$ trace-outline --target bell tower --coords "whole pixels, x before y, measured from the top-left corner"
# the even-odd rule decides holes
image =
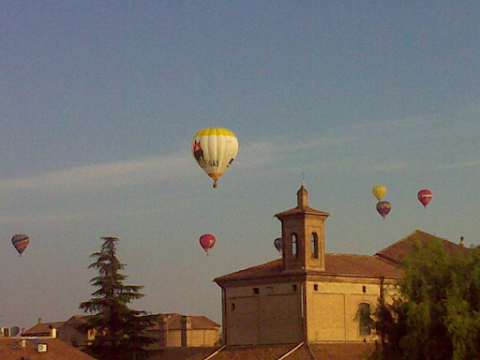
[[[308,193],[303,184],[297,193],[297,207],[274,215],[281,221],[282,225],[283,250],[282,254],[284,271],[306,271],[310,270],[319,271],[325,271],[325,250],[324,227],[324,222],[330,215],[329,213],[317,210],[308,206]]]

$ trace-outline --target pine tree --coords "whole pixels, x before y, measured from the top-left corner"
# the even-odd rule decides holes
[[[93,315],[87,317],[85,323],[79,326],[79,330],[86,331],[93,330],[95,334],[95,339],[88,348],[87,351],[97,358],[103,360],[140,360],[148,358],[148,346],[156,341],[146,334],[146,329],[153,325],[153,317],[145,312],[130,309],[127,304],[144,296],[140,291],[144,286],[123,285],[127,276],[120,273],[126,267],[116,258],[116,244],[120,239],[112,237],[103,237],[104,242],[100,252],[93,253],[90,257],[97,259],[88,267],[98,269],[99,275],[90,280],[90,283],[99,289],[92,294],[93,298],[80,304],[80,308]]]

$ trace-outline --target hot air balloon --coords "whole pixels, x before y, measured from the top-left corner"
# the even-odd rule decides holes
[[[387,191],[385,186],[374,186],[372,190],[373,195],[377,198],[378,202],[379,200],[380,202],[386,193],[386,191]]]
[[[208,255],[210,250],[212,249],[215,244],[216,240],[214,236],[210,234],[205,234],[200,237],[199,242],[203,249],[206,251],[207,255]]]
[[[213,187],[217,188],[217,182],[224,172],[229,166],[230,166],[238,152],[238,141],[235,135],[229,130],[222,128],[208,128],[199,131],[194,135],[192,140],[191,149],[193,155],[199,165],[214,181]]]
[[[425,209],[427,205],[431,200],[433,195],[431,191],[427,189],[422,189],[424,190],[420,190],[417,195],[418,199],[424,206]]]
[[[387,201],[381,201],[377,203],[376,208],[379,214],[385,219],[386,215],[387,216],[391,209],[391,204]]]
[[[24,234],[17,234],[12,237],[12,243],[13,245],[20,255],[22,254],[28,245],[30,241],[28,235]]]
[[[276,249],[280,252],[282,252],[283,246],[283,238],[276,238],[274,241],[274,245]]]

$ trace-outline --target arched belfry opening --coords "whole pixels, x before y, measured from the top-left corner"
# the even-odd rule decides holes
[[[285,250],[282,255],[283,261],[283,267],[285,271],[292,270],[310,270],[325,271],[325,251],[324,228],[324,222],[331,214],[311,208],[308,204],[308,193],[303,184],[297,193],[297,206],[289,210],[274,215],[282,222],[282,236],[285,242],[284,248]]]

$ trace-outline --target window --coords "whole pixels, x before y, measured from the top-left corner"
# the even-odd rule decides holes
[[[298,257],[298,245],[297,236],[296,234],[292,234],[291,238],[292,250],[291,248],[292,254],[292,255],[296,255],[294,256]]]
[[[314,284],[314,291],[318,291],[318,284]]]
[[[318,259],[319,255],[318,242],[318,237],[316,233],[312,233],[311,238],[311,254],[312,258]]]
[[[260,294],[259,293],[259,288],[253,288],[253,293],[256,295]]]
[[[231,303],[231,310],[234,311],[235,311],[235,303]]]
[[[295,293],[297,290],[297,285],[292,285],[292,289]]]
[[[366,291],[366,286],[362,286],[362,292],[365,293],[366,293],[367,289]]]
[[[360,303],[358,306],[359,328],[360,335],[371,335],[372,321],[370,317],[370,304],[366,303]]]

